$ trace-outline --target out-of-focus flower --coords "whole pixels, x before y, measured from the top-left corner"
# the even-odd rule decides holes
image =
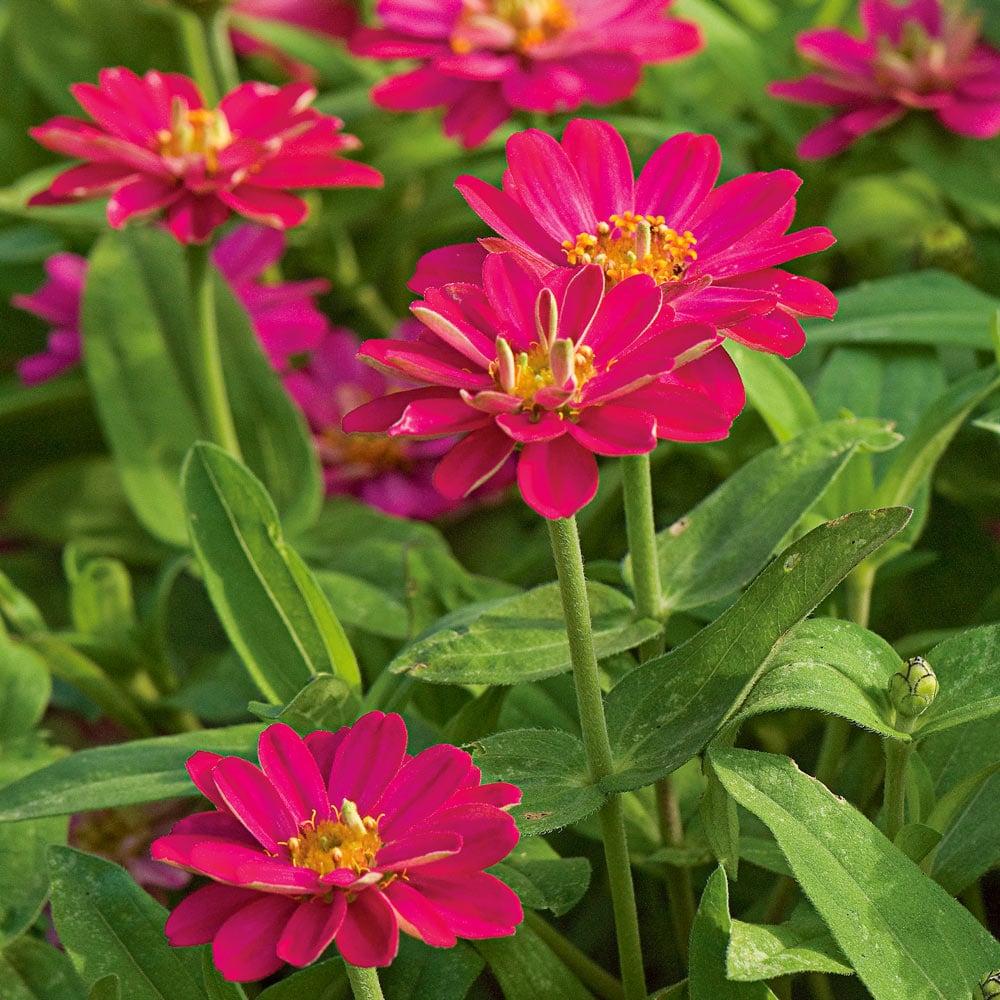
[[[357,27],[358,15],[355,4],[347,0],[236,0],[230,7],[231,14],[284,24],[333,39],[347,40]],[[239,21],[229,32],[235,49],[240,55],[249,56],[260,55],[277,62],[293,79],[311,81],[316,73],[310,66],[289,57],[274,45],[257,37],[254,33],[252,22]]]
[[[132,218],[163,213],[166,226],[181,243],[203,243],[233,212],[279,230],[301,223],[308,212],[305,200],[286,189],[337,186],[379,186],[383,178],[373,167],[339,158],[338,153],[359,147],[356,137],[339,132],[343,122],[309,107],[317,92],[301,82],[280,87],[255,82],[244,83],[223,97],[217,109],[206,108],[197,86],[187,76],[151,71],[141,78],[126,68],[102,69],[98,85],[78,83],[70,90],[93,121],[60,116],[30,130],[32,137],[51,150],[88,161],[59,174],[48,189],[30,198],[31,205],[53,205],[109,195],[107,218],[116,229]]]
[[[259,739],[260,769],[246,760],[200,751],[187,761],[188,774],[217,810],[188,816],[152,845],[153,857],[215,880],[184,899],[169,916],[165,930],[172,945],[212,944],[215,963],[227,980],[260,980],[286,963],[309,965],[333,941],[347,963],[360,967],[385,966],[395,958],[400,930],[439,948],[455,945],[457,937],[480,938],[511,935],[523,916],[516,894],[484,869],[505,857],[517,842],[518,831],[506,808],[520,801],[520,790],[506,783],[480,784],[481,776],[467,752],[441,744],[413,756],[406,754],[407,732],[400,716],[373,712],[334,733],[319,731],[302,738],[282,723],[269,726]]]
[[[797,37],[798,52],[818,69],[800,80],[775,82],[768,87],[770,94],[793,101],[835,107],[835,117],[807,134],[798,147],[798,154],[805,159],[823,158],[840,152],[866,134],[894,123],[911,110],[929,110],[950,131],[982,140],[1000,135],[1000,52],[980,40],[980,16],[963,14],[958,5],[934,0],[913,0],[900,6],[890,0],[862,0],[859,12],[864,35],[859,39],[832,27],[805,32]]]
[[[412,309],[426,328],[417,343],[371,340],[362,345],[361,356],[383,369],[423,383],[425,387],[394,393],[346,415],[343,428],[368,432],[387,431],[390,437],[464,435],[435,468],[434,485],[447,497],[460,498],[489,479],[517,449],[517,481],[524,500],[539,514],[552,519],[571,516],[592,499],[599,483],[596,455],[642,454],[653,450],[659,438],[693,441],[723,438],[744,402],[743,386],[713,327],[698,323],[676,324],[652,276],[634,274],[606,290],[605,273],[595,264],[578,269],[554,268],[543,276],[512,254],[491,254],[483,265],[481,286],[458,284],[428,291]]]
[[[568,124],[561,142],[534,128],[514,135],[507,142],[508,166],[501,191],[473,176],[460,176],[456,185],[469,204],[502,238],[435,250],[424,256],[410,285],[417,291],[455,281],[474,281],[488,252],[514,251],[541,269],[599,264],[610,288],[633,274],[645,274],[655,281],[679,320],[709,323],[750,348],[791,356],[805,344],[798,316],[832,316],[838,305],[833,294],[819,282],[789,274],[776,266],[799,256],[822,250],[835,241],[827,227],[812,227],[789,234],[801,178],[787,169],[743,175],[714,188],[721,166],[721,151],[713,135],[679,134],[658,148],[635,179],[629,153],[621,136],[609,123],[577,118]]]
[[[44,265],[48,279],[35,293],[12,296],[14,306],[32,313],[51,324],[53,328],[48,336],[45,351],[25,357],[16,365],[19,376],[24,385],[35,385],[48,380],[79,363],[81,355],[80,326],[80,312],[87,265],[86,259],[73,253],[58,253],[49,257]]]
[[[266,283],[261,280],[264,271],[283,255],[285,241],[282,232],[250,224],[240,224],[212,249],[212,259],[245,309],[263,348],[277,371],[287,371],[292,357],[311,351],[319,345],[330,324],[311,297],[327,290],[330,285],[324,280]],[[36,293],[12,297],[13,304],[55,325],[44,352],[26,357],[17,366],[23,384],[33,385],[50,379],[79,362],[81,355],[80,313],[87,266],[86,258],[70,253],[59,253],[49,258],[45,265],[49,279]]]
[[[307,418],[323,468],[326,493],[352,495],[375,508],[400,517],[430,519],[455,509],[460,501],[444,497],[431,483],[435,464],[454,443],[454,439],[410,440],[390,438],[383,434],[347,434],[342,428],[342,418],[350,411],[403,385],[357,360],[358,338],[349,330],[335,327],[326,334],[304,367],[289,372],[284,379],[286,387]],[[399,335],[405,339],[415,339],[419,324],[411,319],[402,323]]]
[[[466,148],[480,144],[517,109],[546,113],[577,109],[582,103],[610,104],[628,97],[638,84],[643,64],[670,61],[694,53],[703,46],[699,30],[695,24],[664,16],[672,0],[448,0],[430,5],[422,0],[380,0],[376,7],[383,29],[360,29],[351,39],[352,52],[383,59],[415,58],[421,60],[420,67],[376,85],[371,96],[381,106],[395,110],[414,110],[445,105],[444,133],[459,137]]]

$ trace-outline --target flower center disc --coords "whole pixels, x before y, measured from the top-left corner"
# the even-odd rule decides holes
[[[328,463],[337,465],[341,474],[347,474],[347,478],[362,478],[390,471],[412,471],[413,463],[402,443],[396,439],[379,434],[355,433],[345,433],[338,428],[330,427],[323,429],[319,436],[318,444],[322,458]],[[357,475],[351,476],[348,466],[356,467]]]
[[[463,54],[479,49],[487,49],[525,53],[538,46],[550,41],[574,26],[574,18],[569,8],[560,0],[464,0],[463,9],[451,37],[451,47],[456,53]]]
[[[578,235],[575,242],[567,240],[561,244],[570,265],[597,263],[604,270],[608,286],[612,286],[633,275],[649,274],[658,284],[683,280],[689,264],[698,258],[693,248],[697,241],[690,231],[679,233],[667,226],[663,216],[637,215],[629,211],[621,215],[613,214],[607,222],[598,222],[596,234],[584,233]]]
[[[338,868],[349,868],[359,874],[370,870],[382,842],[378,835],[378,820],[370,816],[360,817],[355,804],[345,799],[337,818],[318,822],[307,821],[301,825],[299,836],[290,838],[287,844],[291,863],[297,867],[309,868],[322,876]]]
[[[533,342],[527,351],[514,356],[513,376],[503,369],[500,357],[490,365],[490,372],[498,389],[520,398],[532,405],[536,391],[557,383],[553,373],[548,349],[543,345]],[[574,392],[596,374],[593,349],[586,345],[579,345],[573,353],[573,376]]]
[[[218,171],[218,153],[232,142],[232,135],[225,115],[219,109],[213,110],[204,108],[190,109],[179,98],[175,98],[172,110],[170,131],[163,130],[157,135],[159,155],[175,157],[199,156],[204,158],[207,173],[212,174]]]

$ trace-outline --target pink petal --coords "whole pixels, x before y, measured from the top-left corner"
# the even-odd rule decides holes
[[[541,286],[535,275],[521,264],[516,255],[508,253],[489,254],[484,262],[482,272],[482,282],[501,328],[496,332],[502,332],[515,351],[527,350],[532,342],[537,341],[538,335],[535,326],[535,305]]]
[[[188,946],[210,942],[218,930],[228,919],[262,897],[259,892],[238,887],[212,883],[196,890],[180,901],[167,918],[165,932],[170,944],[174,946]]]
[[[414,274],[406,286],[421,296],[431,287],[437,287],[454,282],[479,283],[482,279],[483,264],[488,253],[477,243],[446,246],[427,252],[418,260]]]
[[[594,319],[582,341],[592,348],[595,354],[595,363],[605,367],[610,360],[646,331],[661,312],[662,300],[660,289],[648,275],[635,275],[608,290]]]
[[[261,735],[258,746],[258,755],[263,772],[285,804],[290,815],[301,823],[306,820],[323,821],[330,818],[329,803],[326,792],[326,782],[320,774],[314,759],[302,739],[292,728],[282,723],[276,723],[269,726]]]
[[[242,224],[237,226],[217,243],[211,254],[213,262],[231,284],[249,281],[258,277],[267,268],[278,261],[284,252],[285,240],[283,233],[272,228],[250,224]]]
[[[688,441],[707,441],[720,440],[728,435],[732,419],[717,402],[700,392],[678,384],[654,384],[635,391],[627,397],[629,402],[654,415],[657,423],[657,436],[665,440]]]
[[[278,854],[280,843],[297,834],[299,827],[299,817],[291,815],[280,796],[266,776],[250,762],[237,757],[225,757],[218,762],[213,773],[216,786],[226,806],[267,851]]]
[[[593,454],[584,448],[567,434],[552,441],[525,445],[519,457],[517,471],[518,484],[523,498],[530,507],[545,518],[555,519],[573,516],[595,496],[598,484],[597,464]]]
[[[570,162],[574,164],[584,189],[589,191],[597,219],[606,221],[612,215],[632,206],[634,201],[633,169],[628,150],[620,134],[610,124],[592,119],[573,119],[567,124],[562,141],[562,146]]]
[[[523,912],[517,895],[497,878],[482,872],[461,875],[451,879],[429,879],[417,874],[410,884],[441,914],[454,934],[466,938],[480,938],[508,936],[514,933],[515,928],[523,919]]]
[[[469,405],[462,397],[444,399],[440,398],[413,402],[405,410],[401,418],[392,425],[389,431],[390,435],[438,436],[475,430],[485,425],[489,419],[487,415]]]
[[[54,197],[76,199],[97,196],[113,189],[136,175],[136,169],[128,164],[106,163],[87,163],[67,170],[56,177],[48,190]]]
[[[352,726],[338,750],[330,775],[328,790],[329,800],[339,810],[344,799],[354,802],[362,816],[379,814],[379,810],[375,808],[384,790],[397,775],[405,758],[407,735],[405,724],[399,715],[370,712],[363,716]]]
[[[386,396],[375,399],[352,410],[343,417],[340,428],[348,433],[382,433],[398,421],[411,403],[426,400],[443,400],[455,398],[453,391],[434,388],[421,388],[390,393]]]
[[[347,727],[343,727],[335,733],[331,733],[324,731],[316,731],[307,735],[305,739],[306,746],[314,757],[320,774],[329,777],[337,750],[349,731]]]
[[[378,870],[382,872],[403,871],[436,862],[459,853],[463,846],[463,838],[456,832],[439,829],[423,833],[407,833],[402,838],[387,843],[379,850],[376,860]]]
[[[643,214],[663,215],[668,225],[674,228],[688,228],[687,220],[696,211],[712,189],[721,167],[721,152],[714,136],[685,133],[673,137],[658,148],[644,166],[636,182],[635,199],[635,210]]]
[[[480,368],[488,367],[495,354],[489,341],[482,333],[456,316],[450,317],[435,309],[431,302],[411,304],[411,311],[415,317],[449,347],[467,358]],[[435,296],[435,289],[428,289],[428,295],[432,301],[440,300],[441,296]]]
[[[427,820],[427,825],[434,825],[439,829],[452,829],[461,834],[461,850],[457,853],[427,865],[423,870],[431,877],[449,876],[483,870],[506,857],[518,842],[519,834],[514,818],[500,809],[483,803],[471,803],[440,810]]]
[[[224,758],[220,755],[209,751],[198,750],[186,761],[186,768],[192,781],[202,794],[211,801],[219,808],[224,810],[228,807],[216,787],[213,771],[216,765]]]
[[[493,388],[493,379],[484,371],[470,372],[468,359],[442,342],[424,342],[408,343],[390,340],[368,340],[361,346],[360,355],[364,360],[389,373],[402,374],[415,380],[458,389],[463,388],[471,390]]]
[[[940,109],[936,114],[941,123],[954,132],[977,139],[990,139],[1000,134],[1000,100],[987,103],[972,103],[962,104],[954,102]]]
[[[799,352],[805,344],[805,334],[797,320],[780,307],[765,316],[753,317],[725,330],[732,339],[754,349],[777,354],[787,358]]]
[[[216,966],[226,979],[233,981],[251,981],[261,979],[277,971],[284,962],[276,953],[276,946],[284,931],[286,924],[300,904],[296,900],[274,895],[265,895],[236,913],[223,923],[213,939],[213,958]]]
[[[230,209],[254,221],[280,229],[292,228],[304,221],[308,213],[308,206],[302,198],[284,191],[259,188],[249,184],[244,184],[233,190],[218,190],[216,197]]]
[[[316,155],[291,158],[279,156],[265,165],[253,175],[253,185],[268,188],[296,188],[346,186],[381,186],[383,182],[382,174],[367,164],[335,158],[329,155]]]
[[[582,412],[577,423],[568,422],[568,431],[577,442],[590,451],[603,455],[645,454],[656,447],[656,422],[652,415],[623,406],[606,404],[601,406],[589,407]]]
[[[453,499],[460,499],[481,485],[498,472],[515,448],[515,442],[498,428],[492,424],[469,434],[456,444],[437,465],[433,477],[433,484],[444,496]]]
[[[166,227],[181,244],[199,244],[207,242],[216,228],[229,218],[230,210],[225,204],[213,195],[199,196],[185,192],[183,196],[179,198],[167,207],[166,216]]]
[[[412,936],[423,940],[426,944],[437,947],[452,947],[456,942],[456,936],[438,910],[429,903],[422,893],[404,881],[398,880],[390,884],[382,893],[394,909],[400,929]]]
[[[512,110],[502,95],[500,85],[487,81],[463,81],[464,87],[454,95],[452,104],[446,113],[443,124],[445,136],[458,137],[467,150],[484,142],[492,133],[509,119]]]
[[[279,958],[288,963],[301,967],[316,961],[324,950],[333,940],[343,923],[347,909],[346,894],[334,890],[329,900],[315,898],[302,900],[285,925],[277,942],[276,951]]]
[[[559,413],[549,411],[541,413],[537,420],[529,413],[502,414],[495,417],[495,424],[518,443],[539,442],[551,441],[567,433],[568,423]]]
[[[114,228],[119,228],[131,218],[137,215],[144,216],[163,209],[181,197],[183,190],[174,182],[154,177],[142,176],[119,187],[110,198],[107,207],[108,222]]]
[[[361,892],[348,905],[344,921],[336,937],[337,948],[347,963],[358,967],[369,967],[384,966],[391,963],[398,949],[398,926],[394,910],[379,890],[374,889]]]

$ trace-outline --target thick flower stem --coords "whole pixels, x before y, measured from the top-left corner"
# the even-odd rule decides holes
[[[547,521],[561,594],[583,739],[591,780],[596,783],[613,771],[613,759],[604,712],[581,549],[575,518]],[[637,911],[628,852],[623,810],[620,795],[612,793],[598,814],[609,877],[625,1000],[640,1000],[646,996]]]
[[[345,963],[345,967],[350,984],[354,1000],[385,1000],[376,969],[358,967]]]
[[[193,11],[178,10],[178,16],[191,76],[197,84],[207,107],[216,107],[221,97],[221,84],[216,73],[212,49],[205,20]]]
[[[886,737],[884,748],[886,761],[883,796],[885,833],[889,841],[894,841],[905,821],[906,775],[908,761],[914,747],[914,742],[904,742]],[[898,730],[906,732],[911,729],[914,720],[897,715],[895,725]]]
[[[624,504],[633,589],[638,615],[665,623],[668,614],[663,607],[662,590],[656,541],[652,494],[650,458],[648,454],[622,457]],[[687,868],[666,864],[663,869],[676,941],[681,956],[686,959],[695,908],[690,872]],[[668,846],[678,846],[683,843],[683,829],[671,777],[667,775],[656,782],[655,789],[659,815],[661,840]],[[666,638],[662,629],[659,634],[641,645],[639,650],[640,660],[644,661],[663,652]]]
[[[194,327],[196,355],[193,367],[197,383],[201,412],[209,439],[225,449],[235,457],[242,458],[225,385],[214,299],[213,275],[207,245],[190,244],[186,248],[191,292],[194,309]]]
[[[543,918],[533,911],[527,910],[525,914],[525,923],[546,944],[589,990],[602,1000],[623,1000],[624,995],[621,983],[604,969],[581,951]]]

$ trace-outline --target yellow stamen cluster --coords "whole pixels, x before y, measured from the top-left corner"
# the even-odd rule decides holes
[[[560,0],[467,0],[451,40],[452,50],[462,55],[478,48],[512,50],[524,53],[555,38],[573,27],[575,23],[571,9]]]
[[[513,377],[509,374],[510,370],[500,357],[490,364],[489,371],[498,389],[521,398],[532,405],[536,391],[556,383],[549,351],[545,345],[532,342],[527,352],[521,352],[513,358]],[[591,348],[586,344],[575,347],[572,358],[575,391],[597,374],[594,364],[594,354]]]
[[[331,464],[336,464],[342,472],[350,472],[349,466],[359,467],[367,475],[373,472],[407,471],[412,468],[412,461],[401,442],[382,434],[346,433],[337,428],[330,427],[323,430],[318,441],[321,458]]]
[[[181,157],[191,155],[200,155],[204,157],[206,172],[212,174],[218,171],[218,153],[232,142],[233,138],[226,117],[221,111],[203,108],[191,109],[179,98],[175,98],[172,110],[170,130],[161,130],[157,136],[159,154],[163,156]]]
[[[382,844],[378,834],[378,819],[369,816],[361,817],[354,802],[345,799],[339,811],[335,810],[336,819],[325,820],[317,823],[310,819],[301,825],[299,835],[289,838],[286,845],[293,866],[309,868],[322,876],[338,868],[349,868],[359,875],[369,871]]]
[[[596,234],[580,233],[574,241],[566,240],[561,244],[570,265],[597,263],[604,270],[608,285],[612,286],[635,274],[649,274],[658,284],[682,280],[690,263],[698,258],[693,246],[698,242],[690,231],[679,233],[665,224],[664,216],[640,215],[628,211],[621,215],[613,214],[609,220],[598,222]]]

